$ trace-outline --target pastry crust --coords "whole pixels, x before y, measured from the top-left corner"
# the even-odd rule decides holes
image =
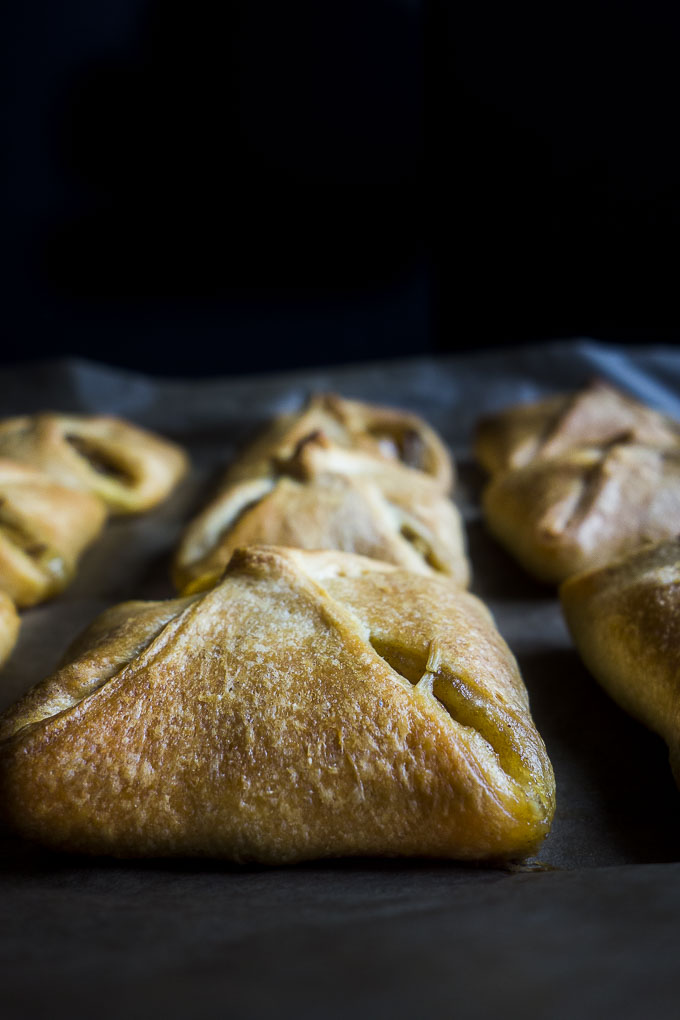
[[[618,441],[627,441],[659,447],[674,447],[680,443],[680,426],[672,419],[649,408],[602,380],[594,380],[589,386],[572,394],[562,395],[523,405],[514,406],[483,419],[478,425],[475,442],[475,453],[482,466],[493,475],[511,469],[522,468],[537,459],[550,459],[584,446],[603,446]]]
[[[453,585],[349,554],[252,547],[235,554],[222,581],[208,592],[167,603],[129,604],[109,612],[79,644],[68,664],[3,716],[0,726],[0,806],[5,819],[19,834],[63,850],[131,856],[196,855],[275,864],[321,857],[355,855],[419,855],[468,859],[514,859],[533,851],[549,829],[554,807],[554,780],[545,748],[533,724],[517,665],[482,603]]]
[[[447,493],[453,488],[454,474],[452,460],[437,433],[420,417],[405,411],[346,399],[334,394],[313,395],[302,410],[277,417],[266,431],[247,448],[228,471],[225,481],[229,484],[260,478],[270,472],[272,460],[285,460],[291,457],[301,440],[313,433],[321,432],[337,446],[360,451],[383,463],[399,463],[415,472],[429,476],[442,492]]]
[[[18,636],[20,621],[13,602],[4,592],[0,590],[0,667],[5,663],[12,651]]]
[[[0,589],[6,592],[19,607],[31,606],[60,592],[73,578],[79,557],[85,549],[100,533],[107,516],[106,507],[97,497],[89,493],[75,490],[58,483],[42,472],[23,464],[0,458]]]
[[[492,478],[483,495],[483,506],[487,525],[495,536],[528,571],[541,580],[554,583],[583,570],[602,565],[646,542],[667,538],[680,530],[680,449],[659,449],[622,441],[605,448],[581,448],[549,460],[537,459],[523,468],[506,472]]]
[[[564,615],[577,648],[589,670],[620,706],[662,737],[669,744],[671,763],[676,781],[680,787],[680,538],[644,547],[602,569],[587,572],[571,578],[562,585],[560,594]]]
[[[174,577],[178,589],[205,587],[216,581],[237,547],[253,544],[282,545],[307,549],[333,549],[365,555],[427,574],[443,574],[466,586],[470,574],[465,554],[462,524],[459,513],[431,478],[395,462],[377,461],[372,455],[335,446],[320,432],[305,437],[289,459],[270,461],[267,474],[225,487],[200,515],[188,526],[175,556]]]
[[[61,484],[97,494],[114,513],[135,513],[150,509],[165,499],[186,470],[187,458],[183,451],[174,444],[147,431],[114,417],[71,415],[45,413],[8,419],[0,423],[0,455],[41,469]]]

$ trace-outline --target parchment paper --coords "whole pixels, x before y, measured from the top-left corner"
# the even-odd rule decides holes
[[[671,780],[664,743],[619,711],[597,687],[572,649],[552,590],[533,583],[485,533],[479,514],[480,473],[470,458],[470,437],[478,415],[509,403],[579,386],[594,375],[605,376],[655,406],[680,417],[680,353],[669,350],[619,350],[583,341],[503,353],[414,360],[246,379],[159,380],[80,361],[21,366],[0,371],[2,415],[45,409],[117,413],[181,441],[193,454],[192,474],[166,505],[146,516],[113,522],[84,559],[76,583],[54,602],[24,613],[20,643],[0,677],[0,708],[50,671],[77,632],[105,607],[123,599],[170,597],[169,555],[183,525],[209,495],[221,468],[273,413],[296,406],[315,388],[405,407],[423,414],[444,436],[458,460],[457,500],[465,515],[476,593],[486,600],[521,666],[535,717],[555,767],[559,804],[554,829],[528,871],[503,872],[427,862],[339,862],[276,870],[238,869],[196,862],[127,864],[56,857],[6,838],[2,843],[0,962],[2,1017],[183,1016],[276,1017],[421,1016],[435,1010],[466,1018],[497,1014],[528,1017],[677,1017],[680,1007],[680,795]]]

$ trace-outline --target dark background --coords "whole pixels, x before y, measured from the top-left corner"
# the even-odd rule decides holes
[[[678,136],[680,9],[651,0],[525,4],[352,0],[301,3],[155,0],[23,0],[4,15],[5,77],[2,108],[9,177],[3,191],[2,267],[4,324],[0,361],[74,354],[162,373],[195,374],[273,370],[304,365],[504,345],[577,335],[634,343],[680,341],[678,286],[680,227],[680,148]]]

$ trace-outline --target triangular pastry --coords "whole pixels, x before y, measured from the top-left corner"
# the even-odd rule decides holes
[[[126,856],[196,855],[275,863],[345,855],[413,855],[494,860],[518,858],[533,851],[549,829],[554,807],[554,780],[545,748],[533,724],[518,667],[483,604],[454,585],[353,555],[258,547],[236,552],[220,584],[206,592],[165,603],[130,603],[106,613],[69,656],[68,664],[7,713],[0,722],[0,810],[15,832],[59,849]]]
[[[642,548],[632,554],[605,567],[575,576],[563,584],[560,591],[562,606],[572,637],[588,669],[620,706],[664,738],[669,746],[672,766],[676,780],[680,787],[680,539],[674,539]]]
[[[557,457],[583,446],[602,446],[623,440],[660,447],[677,446],[680,442],[680,426],[672,419],[647,407],[605,381],[595,380],[583,390],[509,408],[485,418],[478,425],[475,443],[475,453],[482,466],[492,474],[525,466],[535,460]]]
[[[4,592],[0,590],[0,667],[5,663],[12,651],[17,639],[20,621],[14,604],[10,598]]]
[[[449,492],[453,484],[453,463],[443,443],[435,431],[419,416],[405,411],[343,398],[334,394],[319,394],[310,398],[302,410],[278,416],[259,438],[248,447],[229,470],[226,477],[227,485],[260,477],[267,473],[273,459],[286,459],[291,456],[302,439],[314,432],[321,432],[337,446],[362,451],[379,461],[390,463],[400,463],[431,478],[442,492]]]
[[[106,508],[100,499],[90,493],[72,489],[55,481],[45,473],[15,461],[0,458],[0,589],[9,594],[19,607],[31,606],[61,591],[73,577],[80,554],[100,533],[107,516]]]
[[[492,478],[483,495],[485,519],[491,531],[530,573],[543,581],[560,582],[572,574],[602,565],[646,542],[669,537],[680,530],[680,447],[664,449],[619,441],[607,447],[578,449],[549,460],[537,459],[523,468],[502,473]]]
[[[469,579],[460,514],[430,477],[396,462],[377,461],[372,455],[339,447],[318,431],[302,439],[289,459],[272,459],[262,476],[226,486],[186,530],[175,557],[174,578],[179,589],[210,586],[222,572],[236,547],[254,544],[282,545],[308,549],[331,549],[362,554],[423,573],[444,574],[465,585]]]
[[[134,513],[147,510],[164,500],[187,469],[187,457],[178,446],[156,435],[122,420],[112,417],[44,413],[29,416],[6,419],[0,423],[0,455],[41,469],[61,484],[97,494],[114,513]]]

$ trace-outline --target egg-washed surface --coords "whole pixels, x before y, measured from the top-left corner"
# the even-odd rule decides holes
[[[186,455],[181,448],[165,439],[126,421],[100,415],[88,416],[43,413],[0,420],[0,455],[41,470],[60,484],[98,496],[115,513],[134,513],[149,510],[165,499],[185,472],[187,465]]]
[[[149,379],[95,365],[67,362],[44,371],[6,370],[0,377],[8,416],[60,406],[59,394],[71,393],[69,409],[84,414],[107,413],[130,419],[186,447],[194,468],[177,490],[150,515],[114,519],[81,559],[74,582],[54,600],[23,613],[18,645],[0,674],[0,705],[6,708],[38,680],[53,673],[69,644],[98,614],[125,600],[171,599],[170,556],[183,528],[220,484],[224,467],[279,413],[288,413],[303,405],[310,392],[337,392],[359,400],[403,407],[425,419],[441,435],[458,463],[456,499],[465,520],[470,558],[474,567],[472,589],[490,606],[499,629],[518,658],[534,718],[555,769],[558,797],[554,824],[538,855],[543,864],[572,868],[680,860],[680,820],[676,812],[678,794],[669,770],[666,744],[618,709],[593,681],[572,646],[554,594],[528,577],[485,531],[480,519],[480,494],[483,478],[470,453],[474,426],[480,416],[517,403],[582,387],[593,375],[605,376],[672,416],[680,412],[674,393],[680,394],[680,367],[652,352],[611,354],[611,349],[564,345],[504,357],[500,355],[384,364],[269,378],[186,382]]]
[[[475,453],[480,463],[491,476],[482,497],[486,520],[491,532],[534,577],[550,583],[559,582],[580,571],[595,568],[648,542],[670,537],[680,529],[680,425],[672,418],[656,411],[599,379],[576,392],[508,407],[497,414],[483,417],[475,429]]]
[[[680,839],[678,800],[665,742],[620,710],[593,680],[573,648],[552,590],[536,584],[503,552],[480,524],[481,473],[472,461],[471,439],[478,416],[518,403],[580,388],[594,375],[606,376],[662,411],[680,418],[680,357],[648,349],[639,351],[579,343],[437,360],[425,359],[248,379],[193,382],[155,380],[93,364],[65,362],[0,371],[4,413],[15,416],[49,407],[126,417],[187,447],[195,467],[188,479],[151,515],[114,520],[85,554],[74,582],[55,600],[24,612],[17,648],[0,672],[0,701],[5,708],[55,669],[76,634],[102,612],[123,601],[173,598],[168,559],[184,525],[211,496],[226,464],[277,413],[297,409],[311,391],[330,391],[410,409],[436,428],[458,460],[456,499],[464,513],[474,571],[473,589],[489,603],[499,628],[518,658],[534,718],[555,769],[558,795],[555,821],[537,856],[544,869],[516,872],[418,860],[313,862],[290,868],[231,868],[220,862],[116,862],[55,855],[8,837],[0,841],[2,898],[7,920],[0,933],[3,958],[3,1017],[19,1020],[31,1014],[74,1020],[86,1014],[110,1019],[162,1011],[164,1017],[211,1016],[226,1003],[233,1014],[310,1018],[373,1017],[378,1003],[398,1019],[428,1011],[474,1017],[501,1014],[543,1020],[547,1012],[598,1020],[604,1009],[618,1016],[676,1017],[678,996],[677,940]]]
[[[0,719],[0,814],[15,832],[62,850],[130,856],[206,856],[280,864],[329,856],[430,856],[467,860],[516,860],[534,851],[548,832],[554,811],[554,780],[547,753],[530,717],[526,694],[514,661],[482,603],[456,586],[351,555],[254,546],[235,553],[221,582],[206,594],[169,603],[136,603],[109,611],[66,657],[66,664]]]
[[[98,537],[107,517],[105,504],[92,493],[71,488],[55,480],[41,470],[0,457],[0,588],[21,608],[31,606],[59,593],[72,579],[83,551]]]
[[[19,617],[13,602],[4,592],[0,591],[0,668],[11,654],[17,639],[20,624]]]
[[[328,549],[361,554],[425,574],[445,576],[464,586],[469,582],[469,566],[465,553],[462,523],[459,512],[431,473],[364,449],[347,449],[320,430],[304,434],[289,457],[279,453],[258,461],[259,476],[251,472],[253,457],[247,450],[229,470],[228,476],[249,473],[249,478],[227,483],[187,527],[174,558],[174,580],[180,592],[213,584],[237,547],[252,544],[271,544],[311,550]]]
[[[671,767],[680,786],[680,538],[646,546],[597,570],[588,571],[571,578],[561,586],[560,596],[568,626],[584,662],[601,685],[626,711],[663,737],[669,747]]]
[[[581,447],[606,447],[621,441],[642,444],[657,448],[677,447],[680,442],[680,425],[671,417],[661,414],[601,379],[597,379],[575,392],[512,406],[482,419],[477,426],[475,437],[475,452],[481,464],[492,475],[512,469],[521,468],[534,461],[555,458]]]

